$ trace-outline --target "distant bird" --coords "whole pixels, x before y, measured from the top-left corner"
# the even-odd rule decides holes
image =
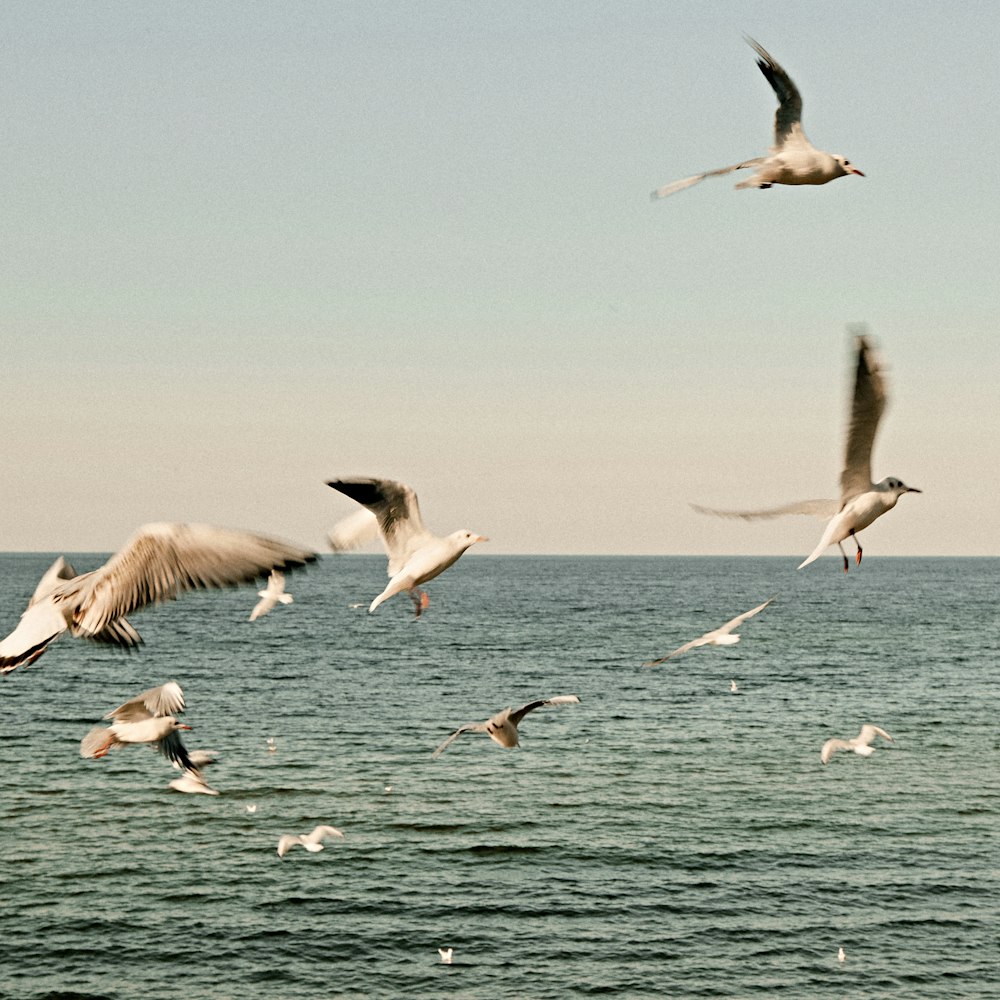
[[[344,838],[343,833],[334,827],[326,825],[318,825],[308,835],[284,835],[279,839],[277,851],[279,857],[283,857],[292,846],[301,845],[309,852],[314,853],[324,850],[324,841],[334,837]]]
[[[772,597],[749,611],[734,618],[718,628],[710,631],[700,637],[685,644],[663,657],[645,662],[643,666],[651,666],[656,665],[690,650],[704,645],[723,646],[734,645],[740,641],[740,636],[733,633],[737,627],[766,608],[776,597]],[[731,690],[736,691],[735,681],[732,681]]]
[[[653,201],[694,185],[708,177],[719,176],[741,169],[757,167],[754,175],[736,185],[736,189],[751,188],[768,189],[774,184],[793,185],[822,185],[834,179],[851,174],[865,176],[843,156],[817,150],[810,144],[802,128],[802,98],[791,78],[764,48],[752,39],[746,38],[758,55],[758,67],[776,94],[779,104],[774,123],[774,143],[767,156],[749,159],[730,166],[705,172],[667,185],[651,193]]]
[[[102,758],[113,749],[132,744],[151,744],[181,770],[200,776],[200,771],[183,745],[178,734],[179,730],[191,730],[190,726],[180,722],[176,716],[184,712],[185,704],[182,690],[176,682],[172,681],[161,686],[145,691],[102,717],[114,721],[110,727],[97,726],[84,737],[80,746],[80,756],[89,759]]]
[[[273,570],[270,574],[265,589],[258,591],[258,596],[260,600],[252,610],[249,620],[253,621],[271,611],[277,603],[286,604],[293,603],[293,597],[285,591],[285,574],[279,570]]]
[[[921,493],[919,489],[907,486],[899,479],[891,477],[871,483],[871,454],[876,433],[887,399],[882,373],[869,338],[858,335],[855,340],[856,352],[855,376],[843,471],[841,475],[841,500],[805,500],[770,509],[751,511],[719,510],[692,505],[697,512],[746,519],[770,518],[786,514],[806,514],[831,518],[819,543],[811,554],[798,566],[799,570],[816,560],[828,546],[837,543],[842,555],[844,572],[848,572],[849,560],[841,542],[850,536],[856,544],[856,563],[861,563],[862,549],[855,535],[895,506],[900,496],[909,492]]]
[[[197,794],[219,795],[218,791],[207,784],[202,772],[204,768],[217,762],[218,756],[215,751],[197,750],[191,750],[188,755],[191,762],[194,766],[195,770],[184,770],[177,761],[173,762],[174,767],[184,772],[181,776],[172,780],[168,785],[175,790],[184,793]]]
[[[730,680],[730,692],[734,694],[738,693],[739,690],[735,679]]]
[[[144,526],[99,569],[78,576],[65,560],[57,561],[41,581],[17,627],[0,644],[0,674],[36,660],[58,636],[69,629],[72,636],[132,648],[143,640],[124,616],[147,605],[174,598],[188,590],[218,588],[251,582],[272,570],[300,566],[315,559],[317,554],[297,546],[251,533],[197,524],[158,523]]]
[[[849,750],[864,757],[869,757],[875,752],[875,748],[870,745],[877,735],[890,742],[894,742],[893,737],[879,727],[869,724],[865,724],[857,737],[847,740],[833,738],[826,741],[821,750],[821,760],[824,765],[828,763],[832,755],[839,750]]]
[[[846,959],[846,955],[844,950],[842,946],[838,948],[838,953],[837,957],[839,962],[843,963]]]
[[[276,741],[274,737],[268,737],[266,740],[266,747],[269,752],[276,752],[277,748]]]
[[[433,579],[450,566],[472,545],[489,539],[463,529],[441,538],[432,534],[423,525],[416,494],[408,485],[375,477],[327,481],[329,486],[356,501],[376,516],[379,530],[389,558],[388,567],[389,583],[385,589],[369,606],[369,614],[392,596],[404,590],[409,593],[418,618],[429,603],[429,598],[419,585]],[[339,551],[351,546],[350,531],[340,534]],[[361,523],[359,530],[362,538],[371,529],[370,521]],[[331,546],[337,531],[336,527],[331,535]]]
[[[494,742],[505,748],[513,748],[519,744],[518,726],[526,714],[539,708],[554,705],[580,703],[580,698],[574,694],[531,702],[513,711],[509,706],[482,723],[471,723],[461,726],[437,747],[432,756],[438,756],[461,734],[469,732],[486,732]]]
[[[390,794],[393,790],[393,786],[391,785],[386,785],[384,788],[384,793],[386,794]]]
[[[251,815],[256,814],[258,808],[257,804],[249,803],[245,805],[245,810],[247,814]]]
[[[446,949],[438,948],[438,952],[442,963],[447,964],[453,964],[453,955],[454,949],[450,947]]]

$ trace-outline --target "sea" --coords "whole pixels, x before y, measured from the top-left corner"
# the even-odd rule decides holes
[[[0,996],[7,1000],[298,1000],[302,998],[790,998],[976,1000],[1000,997],[999,559],[867,557],[846,575],[834,556],[796,572],[797,557],[505,557],[471,553],[427,586],[431,606],[418,620],[405,594],[366,612],[386,581],[384,557],[331,555],[287,578],[295,602],[251,623],[253,588],[193,593],[129,617],[146,642],[132,654],[63,636],[33,665],[0,680],[0,927]],[[80,758],[79,741],[109,711],[141,691],[172,680],[186,692],[186,747],[218,752],[205,777],[220,795],[182,795],[168,786],[177,773],[151,747],[124,747],[97,761]],[[0,554],[0,635],[9,632],[55,553]],[[519,748],[503,749],[482,733],[464,733],[435,759],[433,750],[452,730],[511,706],[572,693],[581,703],[540,708],[523,718]],[[773,604],[741,627],[737,646],[698,648],[654,668],[642,665],[775,595]],[[892,735],[868,758],[843,752],[821,764],[824,740],[853,737],[868,722]],[[345,834],[318,853],[275,851],[280,836],[305,832],[329,823]],[[78,572],[99,566],[107,554],[71,554]]]

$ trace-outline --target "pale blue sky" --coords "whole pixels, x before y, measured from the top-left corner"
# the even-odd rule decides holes
[[[848,389],[847,324],[868,321],[888,361],[892,399],[875,451],[874,470],[923,488],[865,534],[867,554],[1000,554],[997,306],[1000,6],[996,4],[675,2],[56,3],[0,4],[2,115],[0,310],[4,364],[5,483],[0,498],[0,549],[108,550],[147,520],[197,520],[267,531],[318,546],[351,504],[322,485],[331,476],[377,473],[412,483],[432,530],[466,527],[490,535],[489,552],[808,553],[822,526],[801,517],[751,525],[698,517],[686,504],[761,505],[837,493]],[[805,131],[818,147],[846,155],[867,174],[813,189],[733,190],[734,174],[650,204],[652,187],[766,151],[776,102],[741,34],[759,39],[803,91]]]

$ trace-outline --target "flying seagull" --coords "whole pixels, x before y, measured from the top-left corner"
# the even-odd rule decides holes
[[[377,519],[378,528],[388,555],[388,584],[383,592],[373,600],[369,607],[370,614],[382,603],[403,590],[408,592],[418,617],[430,602],[420,585],[436,577],[455,562],[472,545],[489,539],[463,529],[442,537],[433,535],[424,526],[415,492],[403,483],[379,478],[353,478],[341,480],[327,481],[327,485],[351,498],[373,513]],[[359,525],[359,536],[363,538],[369,533],[370,521],[366,524],[363,520]],[[330,535],[331,547],[338,534],[338,525]],[[349,540],[339,542],[341,549],[351,546]]]
[[[259,601],[252,610],[249,620],[253,621],[271,611],[278,603],[285,604],[294,603],[291,595],[285,592],[285,580],[284,573],[280,570],[274,569],[269,575],[266,588],[258,592]]]
[[[182,775],[170,781],[168,786],[179,792],[186,793],[218,795],[218,791],[207,784],[202,773],[204,768],[217,762],[217,752],[208,750],[191,750],[188,755],[196,770],[184,770],[177,761],[173,762],[175,768],[183,771]]]
[[[461,726],[437,747],[432,756],[438,756],[460,735],[467,732],[486,732],[494,742],[505,748],[513,748],[519,744],[518,725],[526,714],[541,707],[564,704],[579,703],[580,699],[575,695],[567,695],[531,702],[513,711],[509,706],[482,723],[471,723]]]
[[[180,770],[201,776],[199,769],[177,735],[180,730],[191,730],[191,726],[180,722],[176,715],[183,714],[185,707],[184,695],[178,683],[173,681],[143,692],[104,716],[104,720],[113,720],[110,727],[97,726],[84,737],[80,745],[80,755],[88,760],[105,757],[112,749],[133,744],[152,744],[172,763],[176,764]]]
[[[315,553],[301,547],[256,534],[199,524],[156,523],[143,526],[122,549],[98,569],[78,576],[64,560],[55,564],[43,578],[16,628],[0,644],[0,674],[35,661],[58,636],[69,629],[71,635],[128,648],[139,645],[143,640],[124,616],[147,605],[174,598],[188,590],[220,588],[251,582],[275,569],[289,569],[317,559]]]
[[[315,853],[324,850],[324,841],[334,837],[344,838],[343,833],[334,827],[327,825],[318,825],[307,835],[284,835],[279,839],[277,851],[279,857],[283,857],[290,848],[301,844],[308,852]]]
[[[757,65],[777,96],[779,104],[774,123],[774,143],[767,156],[752,158],[727,167],[709,171],[669,184],[652,192],[651,199],[657,200],[694,185],[708,177],[718,176],[742,169],[756,167],[754,175],[736,185],[736,189],[751,188],[769,189],[773,184],[794,185],[820,185],[849,174],[865,175],[842,156],[817,150],[810,144],[802,128],[802,97],[788,74],[758,42],[746,38],[758,55]]]
[[[830,518],[823,535],[813,552],[799,565],[800,569],[816,560],[828,546],[837,543],[842,555],[844,572],[848,572],[849,560],[841,542],[851,536],[856,544],[856,563],[861,563],[862,548],[855,535],[895,506],[900,496],[907,492],[921,493],[919,489],[908,486],[897,478],[888,477],[877,483],[871,482],[871,454],[879,422],[887,402],[885,383],[870,339],[862,335],[855,338],[856,355],[855,376],[843,471],[840,478],[841,500],[805,500],[769,509],[750,511],[719,510],[692,505],[697,511],[718,516],[751,519],[769,518],[787,514],[805,514]]]
[[[710,631],[676,649],[662,658],[644,662],[643,666],[651,666],[656,665],[690,650],[704,645],[723,646],[734,645],[740,641],[740,636],[733,633],[737,627],[766,608],[776,598],[772,597],[756,607],[734,618],[718,628]],[[735,680],[730,687],[735,692]]]
[[[886,732],[879,727],[869,724],[864,724],[858,736],[849,740],[835,739],[830,739],[825,742],[821,750],[821,762],[826,765],[834,753],[839,750],[849,750],[864,757],[869,757],[875,752],[875,748],[870,745],[877,735],[890,742],[894,742],[893,738]]]
[[[454,949],[450,947],[446,949],[442,948],[438,948],[438,952],[442,963],[447,964],[453,964],[453,957]]]

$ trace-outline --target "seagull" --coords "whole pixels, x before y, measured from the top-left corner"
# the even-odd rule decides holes
[[[276,752],[277,748],[275,738],[273,737],[268,737],[266,740],[267,751],[272,752]]]
[[[844,573],[849,570],[849,560],[841,542],[852,536],[856,546],[856,562],[860,564],[863,550],[855,535],[895,506],[900,496],[908,492],[921,493],[919,489],[908,486],[898,478],[888,477],[877,483],[871,482],[871,453],[879,422],[887,402],[885,382],[870,339],[862,334],[855,338],[856,357],[855,376],[843,471],[840,478],[841,500],[806,500],[764,510],[748,511],[719,510],[692,505],[697,512],[745,519],[768,518],[788,514],[803,514],[831,518],[815,550],[797,567],[803,568],[817,559],[829,545],[836,543],[842,552]]]
[[[174,598],[187,590],[219,588],[251,582],[272,570],[300,566],[317,558],[316,554],[297,546],[251,533],[197,524],[158,523],[145,525],[99,569],[78,576],[64,560],[53,565],[39,584],[17,627],[0,642],[0,674],[35,661],[58,636],[69,629],[71,635],[128,648],[137,646],[143,640],[124,616],[147,605]]]
[[[245,810],[247,814],[252,815],[257,813],[258,807],[255,803],[249,803],[245,805]]]
[[[374,514],[389,558],[388,567],[389,582],[384,591],[370,603],[369,613],[398,592],[406,590],[414,604],[417,618],[428,605],[429,598],[419,585],[433,579],[455,562],[472,545],[489,539],[463,529],[443,537],[434,536],[424,526],[415,492],[406,484],[384,479],[368,478],[327,481],[327,485],[353,499]],[[355,537],[365,537],[371,526],[368,521]],[[341,549],[351,546],[349,537],[340,542]],[[331,534],[331,545],[338,531],[336,527]]]
[[[302,835],[284,835],[279,839],[277,851],[279,857],[283,857],[292,846],[301,845],[309,852],[314,853],[324,850],[324,841],[333,837],[344,837],[343,833],[334,827],[327,825],[317,825],[310,834]]]
[[[257,592],[260,600],[252,610],[249,620],[253,621],[271,611],[277,603],[286,604],[294,603],[291,595],[285,592],[285,577],[282,571],[275,569],[269,575],[266,588]]]
[[[844,950],[842,946],[838,948],[838,953],[837,957],[839,962],[843,963],[846,959],[846,955]]]
[[[821,751],[821,760],[824,765],[828,763],[832,755],[839,750],[851,750],[855,753],[864,757],[869,757],[875,752],[875,748],[870,745],[877,735],[890,742],[894,742],[893,737],[879,727],[869,724],[864,724],[858,736],[848,740],[830,739],[825,742]]]
[[[733,678],[730,682],[730,692],[734,694],[738,693],[739,691],[736,681]]]
[[[802,97],[786,72],[761,45],[748,37],[747,41],[758,54],[758,67],[776,94],[779,104],[774,123],[774,143],[767,156],[752,158],[727,167],[709,171],[669,184],[652,192],[651,199],[655,201],[696,184],[708,177],[718,176],[742,169],[756,167],[754,175],[736,185],[736,189],[751,188],[768,189],[774,184],[793,185],[821,185],[839,177],[852,174],[864,177],[862,172],[842,156],[817,150],[810,144],[802,128]]]
[[[685,644],[663,657],[645,662],[643,666],[651,666],[656,665],[690,650],[704,645],[723,646],[734,645],[740,641],[740,636],[733,633],[737,627],[766,608],[776,597],[771,597],[767,601],[748,611],[734,618],[718,628],[710,631],[700,637]],[[736,692],[735,680],[731,684],[731,691]]]
[[[447,964],[453,964],[453,955],[454,949],[450,947],[446,949],[438,948],[438,952],[442,963]]]
[[[207,784],[201,772],[207,766],[216,763],[218,756],[215,751],[205,750],[193,750],[188,753],[190,761],[194,766],[194,770],[184,769],[176,760],[172,762],[175,768],[184,772],[181,776],[172,780],[168,785],[175,790],[184,793],[219,795],[218,791]]]
[[[505,748],[514,748],[519,742],[517,727],[525,715],[532,711],[545,706],[576,703],[581,702],[577,695],[565,695],[531,702],[515,710],[508,707],[481,723],[471,723],[461,726],[436,748],[431,756],[438,757],[460,734],[468,732],[486,732],[494,742]]]
[[[184,712],[185,704],[182,689],[174,680],[163,685],[144,692],[105,715],[104,720],[114,720],[110,727],[97,726],[84,737],[80,745],[80,756],[89,759],[103,758],[113,749],[131,744],[154,744],[160,752],[183,771],[200,777],[200,771],[183,745],[178,734],[179,730],[191,730],[190,726],[180,722],[176,716]]]

